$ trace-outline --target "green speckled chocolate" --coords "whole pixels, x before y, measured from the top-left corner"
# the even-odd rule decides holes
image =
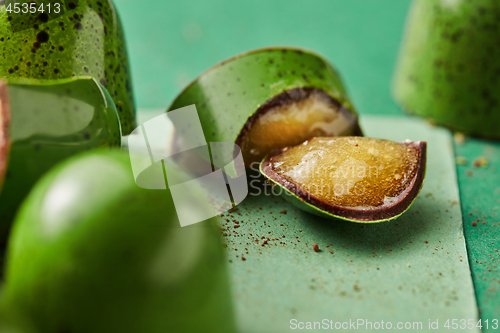
[[[8,143],[10,150],[7,159],[7,165],[4,183],[0,191],[0,241],[4,240],[7,231],[19,205],[36,181],[51,167],[70,156],[86,150],[102,147],[121,146],[121,134],[119,120],[112,99],[106,91],[95,79],[87,78],[44,81],[29,79],[12,79],[0,81],[0,109],[11,117],[8,129]]]
[[[169,111],[193,104],[196,105],[207,142],[235,142],[240,145],[241,134],[247,130],[248,124],[252,122],[252,116],[259,112],[267,112],[266,103],[278,95],[296,88],[316,89],[324,91],[344,108],[347,113],[351,114],[357,129],[355,134],[360,134],[355,111],[337,71],[322,57],[310,51],[292,48],[267,48],[248,52],[226,60],[204,72],[181,93],[170,106]],[[279,100],[270,104],[278,104]],[[188,132],[185,139],[189,140]]]
[[[393,84],[394,97],[407,111],[427,118],[438,124],[444,125],[456,130],[483,137],[500,138],[500,2],[496,0],[476,0],[472,1],[458,0],[451,1],[437,0],[415,0],[411,10],[404,40]]]
[[[73,1],[67,0],[65,14],[54,18],[42,14],[25,19],[30,25],[28,29],[17,31],[17,25],[11,25],[20,14],[8,13],[5,6],[0,6],[0,77],[14,78],[19,77],[42,79],[53,79],[68,78],[76,76],[93,76],[108,90],[114,101],[119,114],[123,133],[128,134],[135,126],[135,111],[127,53],[121,24],[111,0],[85,0]]]

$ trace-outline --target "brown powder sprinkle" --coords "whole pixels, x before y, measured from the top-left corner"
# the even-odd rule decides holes
[[[488,166],[489,162],[487,158],[483,156],[478,158],[473,161],[473,166],[476,168],[481,167],[486,168]]]

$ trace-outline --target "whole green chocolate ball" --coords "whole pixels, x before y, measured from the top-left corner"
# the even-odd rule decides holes
[[[181,229],[170,190],[146,190],[136,186],[129,157],[125,152],[95,151],[70,159],[49,172],[35,187],[20,210],[9,244],[7,261],[5,301],[9,307],[23,311],[41,332],[121,332],[234,332],[234,325],[228,280],[219,230],[209,220]]]

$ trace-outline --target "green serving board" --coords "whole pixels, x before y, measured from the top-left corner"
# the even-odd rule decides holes
[[[469,139],[463,144],[455,144],[456,155],[467,159],[467,163],[457,165],[457,172],[460,188],[460,194],[462,202],[462,211],[464,218],[464,226],[472,274],[480,313],[483,321],[488,320],[488,327],[483,327],[483,332],[498,332],[494,325],[494,320],[500,320],[500,274],[499,270],[500,262],[500,142],[475,139]],[[482,166],[474,166],[474,161],[481,157],[485,157],[489,164]]]
[[[423,331],[428,331],[429,320],[440,324],[437,332],[449,330],[443,327],[447,319],[470,319],[477,324],[478,314],[464,238],[451,135],[447,130],[431,126],[416,118],[381,116],[364,116],[361,124],[367,136],[401,141],[406,139],[428,141],[427,175],[422,192],[408,212],[394,221],[370,225],[325,220],[298,210],[280,197],[272,194],[271,186],[261,187],[262,178],[255,178],[251,184],[248,196],[235,212],[223,214],[223,232],[230,269],[235,307],[240,332],[291,332],[295,322],[321,322],[326,319],[341,323],[362,319],[373,323],[390,322],[395,326],[399,322],[421,322]],[[161,111],[139,113],[139,124],[152,118]],[[311,247],[317,243],[322,251],[315,253]],[[371,331],[370,327],[360,326],[361,331]],[[460,332],[479,332],[476,328]],[[263,247],[262,244],[267,237],[271,238]]]
[[[154,10],[137,11],[136,2],[128,0],[114,0],[122,18],[128,42],[138,108],[165,109],[180,90],[200,73],[223,59],[255,48],[276,45],[289,45],[310,48],[324,55],[341,70],[346,86],[363,120],[368,115],[397,115],[403,113],[390,96],[390,86],[407,15],[412,0],[379,0],[375,1],[357,0],[315,0],[310,6],[284,0],[268,1],[237,2],[228,0],[213,0],[209,2],[199,2],[192,0],[173,2],[154,0],[144,0],[140,6]],[[468,166],[458,166],[458,181],[464,214],[465,232],[478,304],[483,319],[500,319],[499,271],[495,266],[486,267],[482,262],[489,257],[500,240],[500,232],[493,228],[493,220],[500,222],[498,214],[500,194],[495,191],[499,186],[500,162],[491,157],[490,164],[497,167],[495,172]],[[482,155],[489,147],[494,146],[498,157],[500,150],[500,142],[472,140],[461,146],[456,146],[456,154],[467,157],[470,161]],[[471,221],[487,216],[488,224],[472,230]],[[435,289],[440,298],[446,297],[445,290]],[[152,21],[162,22],[161,26],[143,24]],[[165,13],[179,13],[166,20]],[[472,170],[473,176],[469,178],[465,173],[467,169]],[[434,286],[433,279],[428,279],[429,288]],[[383,131],[392,132],[393,128],[384,127]],[[458,313],[451,318],[462,319]],[[402,305],[410,301],[400,299]],[[455,182],[450,184],[453,189],[457,186]],[[475,316],[475,310],[467,316]],[[328,302],[324,307],[332,307]],[[487,235],[492,241],[485,240]],[[472,210],[473,216],[468,215]]]

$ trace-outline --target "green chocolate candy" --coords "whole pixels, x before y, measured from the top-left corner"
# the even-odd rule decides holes
[[[282,47],[255,50],[236,56],[222,62],[203,73],[179,94],[168,110],[174,110],[192,104],[196,105],[207,142],[234,142],[242,148],[246,166],[254,162],[260,162],[269,151],[259,151],[252,157],[247,151],[251,151],[251,147],[245,147],[246,141],[245,135],[250,131],[259,118],[281,106],[291,105],[312,97],[320,99],[331,105],[334,110],[333,119],[341,119],[340,125],[307,137],[296,136],[292,133],[281,145],[273,145],[265,149],[283,148],[286,146],[298,144],[313,136],[322,135],[361,135],[355,111],[337,71],[322,57],[308,50]],[[176,129],[185,140],[190,141],[189,128],[183,132]]]
[[[181,228],[177,216],[170,190],[145,190],[136,185],[131,167],[130,157],[122,151],[101,151],[97,150],[72,158],[53,169],[40,181],[30,194],[17,217],[9,245],[5,295],[5,303],[12,308],[23,310],[41,332],[103,333],[116,332],[124,333],[149,332],[213,332],[222,333],[235,332],[228,278],[220,235],[214,219]],[[179,180],[186,179],[180,170],[168,164],[164,167],[169,176],[177,175]]]
[[[18,79],[0,80],[0,112],[1,116],[0,141],[0,240],[4,240],[17,209],[36,181],[54,165],[77,153],[100,147],[115,147],[121,145],[121,136],[119,119],[113,102],[106,90],[93,78],[79,78],[47,81],[30,79]]]
[[[409,112],[426,118],[437,124],[447,126],[451,129],[486,138],[500,138],[500,42],[500,3],[496,0],[476,0],[472,1],[458,0],[449,1],[439,0],[415,0],[410,13],[404,40],[393,83],[393,91],[396,100]]]
[[[393,143],[401,146],[401,150],[395,150],[393,146],[384,151],[381,146],[391,141],[361,138],[356,141],[352,138],[345,138],[353,148],[347,157],[341,153],[328,151],[335,146],[337,138],[315,138],[298,146],[273,151],[261,163],[259,169],[262,174],[273,186],[277,186],[281,196],[298,208],[322,218],[359,223],[375,223],[386,222],[397,218],[409,209],[421,190],[425,176],[427,143],[422,141]],[[279,160],[279,156],[286,153],[288,149],[293,150],[298,147],[308,153],[301,158],[301,162],[296,163],[296,158],[288,171],[284,172],[278,168],[286,163],[286,159]],[[402,149],[415,152],[414,159],[411,163],[410,155],[390,156],[391,151],[401,155]],[[312,141],[327,142],[322,151],[310,146]],[[392,170],[384,175],[382,165],[389,167],[397,166],[398,173],[391,174]],[[399,174],[410,164],[414,165],[413,173]],[[376,197],[384,199],[375,205],[368,203]],[[363,161],[364,157],[370,162],[378,164],[370,165]],[[319,184],[316,177],[324,177]],[[373,141],[379,141],[380,145],[374,145]],[[329,163],[324,161],[330,159]]]
[[[44,3],[44,14],[38,11],[32,15],[12,12],[7,12],[8,4],[16,2],[20,4],[34,2],[26,0],[7,1],[4,6],[0,6],[0,77],[14,78],[57,79],[79,76],[92,76],[108,90],[116,105],[120,119],[123,133],[128,135],[135,127],[135,108],[126,47],[120,20],[111,0],[75,0],[57,1],[35,1],[38,7]],[[55,14],[54,2],[63,3],[59,14]],[[47,5],[52,4],[51,14],[48,14]]]

